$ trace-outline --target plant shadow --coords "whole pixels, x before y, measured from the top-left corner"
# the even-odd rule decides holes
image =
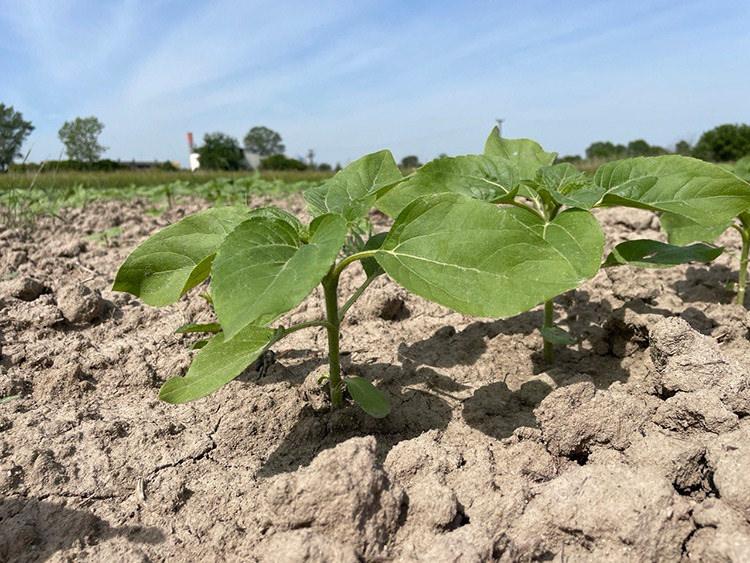
[[[710,267],[688,267],[683,278],[673,283],[673,288],[679,297],[685,302],[695,302],[729,304],[735,299],[736,293],[729,288],[737,281],[738,275],[736,271],[726,266],[712,263]]]
[[[259,471],[257,476],[266,477],[292,471],[310,463],[317,454],[353,437],[374,435],[378,442],[378,459],[382,462],[390,449],[400,441],[411,439],[429,430],[446,428],[452,417],[453,407],[449,402],[453,393],[466,389],[466,387],[428,367],[399,366],[375,363],[351,365],[346,373],[378,381],[378,388],[387,395],[391,405],[391,412],[387,417],[380,419],[372,418],[355,405],[351,404],[331,412],[327,407],[316,412],[309,405],[305,407],[291,430],[269,456]]]
[[[91,545],[115,537],[123,537],[133,543],[154,544],[163,542],[166,536],[159,528],[134,526],[111,526],[108,522],[85,510],[74,508],[44,500],[26,497],[0,497],[0,561],[44,561],[50,559],[56,552],[78,545]]]

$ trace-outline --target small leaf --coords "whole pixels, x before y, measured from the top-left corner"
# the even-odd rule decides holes
[[[138,246],[128,257],[117,272],[113,290],[131,293],[151,306],[162,306],[176,302],[182,295],[203,281],[208,277],[215,252],[227,235],[249,215],[246,209],[227,207],[211,209],[189,216],[157,233]]]
[[[594,185],[591,179],[567,162],[550,166],[543,166],[537,172],[535,179],[525,181],[525,185],[542,195],[547,194],[557,205],[585,209],[590,209],[598,203],[604,194],[604,189]]]
[[[212,269],[212,291],[215,309],[226,338],[230,340],[248,325],[266,325],[296,306],[315,288],[335,260],[346,238],[347,229],[345,220],[339,215],[327,214],[315,219],[311,225],[309,243],[303,243],[295,229],[284,220],[262,217],[253,218],[243,223],[232,232],[218,250]]]
[[[344,382],[353,400],[368,414],[376,418],[382,418],[388,415],[390,411],[390,405],[387,397],[368,380],[364,378],[356,376],[352,376],[344,378]]]
[[[393,188],[389,192],[378,199],[375,205],[382,211],[392,217],[396,217],[409,203],[422,196],[441,193],[458,193],[477,199],[499,203],[511,200],[517,194],[520,180],[517,167],[508,161],[481,155],[468,155],[464,156],[439,158],[428,163],[416,171],[410,179]]]
[[[670,213],[684,217],[703,227],[717,227],[728,223],[741,212],[750,208],[750,184],[719,166],[695,159],[676,155],[632,158],[608,163],[598,169],[594,178],[596,184],[606,190],[603,200],[604,205],[620,205]]]
[[[622,242],[615,247],[604,262],[602,267],[611,267],[623,265],[628,265],[646,268],[665,268],[692,262],[711,262],[723,252],[723,247],[717,247],[702,243],[698,243],[687,246],[678,246],[657,241],[644,239]]]
[[[223,334],[216,334],[196,355],[185,377],[174,377],[165,382],[160,391],[159,398],[166,402],[176,404],[183,403],[207,396],[238,376],[259,357],[265,348],[272,342],[275,332],[267,328],[251,326],[244,329],[230,341],[226,342]]]
[[[550,327],[543,327],[540,331],[544,340],[558,346],[566,346],[575,344],[577,340],[567,332],[559,327],[555,326]]]
[[[217,333],[221,331],[221,326],[217,323],[196,324],[192,323],[188,323],[178,328],[175,332],[176,334],[191,333]]]
[[[351,163],[323,184],[305,191],[304,196],[311,212],[315,216],[331,213],[341,214],[349,223],[366,215],[374,203],[379,190],[387,188],[402,179],[402,175],[390,151],[383,150],[365,156]]]
[[[398,217],[381,249],[377,251],[376,258],[388,275],[405,288],[423,297],[468,315],[497,318],[518,314],[579,285],[599,271],[605,238],[599,224],[590,212],[577,209],[563,211],[552,222],[547,222],[532,212],[514,207],[500,207],[457,194],[442,194],[420,198],[408,206]]]
[[[190,347],[191,350],[198,350],[203,348],[207,345],[210,340],[211,339],[202,339],[194,342]]]
[[[528,139],[511,139],[500,137],[498,128],[494,127],[485,143],[484,151],[485,155],[502,159],[515,165],[522,179],[533,179],[540,167],[553,164],[557,154],[547,152],[535,141]]]
[[[362,266],[368,278],[372,278],[384,274],[384,271],[377,261],[373,258],[367,258],[361,261]],[[387,231],[382,233],[379,233],[372,236],[368,239],[362,250],[365,251],[376,250],[380,248],[388,235]]]

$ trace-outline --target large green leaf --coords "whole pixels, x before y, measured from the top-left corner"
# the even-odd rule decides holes
[[[612,162],[599,167],[595,175],[595,183],[607,191],[603,199],[603,205],[622,205],[666,212],[682,216],[702,226],[709,227],[725,224],[740,213],[750,207],[750,185],[730,172],[716,165],[695,159],[676,155],[654,157],[641,157]]]
[[[253,362],[257,359],[266,347],[272,342],[275,331],[267,328],[251,326],[244,329],[230,341],[225,341],[225,334],[218,334],[210,339],[196,355],[185,377],[174,377],[164,383],[158,397],[165,402],[177,404],[194,400],[207,396],[238,376]]]
[[[249,211],[245,208],[224,207],[211,209],[189,216],[157,233],[138,246],[128,257],[117,272],[112,290],[131,293],[153,307],[174,303],[185,293],[208,277],[215,251],[230,232],[248,217]]]
[[[379,190],[392,185],[402,179],[402,175],[390,151],[383,150],[365,156],[353,162],[340,171],[332,178],[321,185],[305,191],[304,196],[313,215],[317,216],[327,213],[335,213],[343,215],[350,222],[355,220],[365,215],[373,205]]]
[[[552,164],[558,154],[544,151],[541,145],[531,139],[511,139],[500,137],[498,128],[494,127],[485,143],[484,150],[485,155],[502,159],[514,164],[517,168],[522,179],[533,179],[540,167]]]
[[[701,225],[686,217],[670,213],[662,213],[660,216],[660,223],[663,230],[667,233],[669,242],[678,245],[685,245],[695,241],[712,242],[716,240],[724,231],[730,227],[732,221],[728,221],[722,224],[710,226]]]
[[[724,249],[720,247],[699,243],[688,246],[679,246],[652,240],[643,239],[623,242],[617,245],[608,256],[602,266],[609,267],[624,265],[630,265],[645,268],[666,268],[692,262],[710,262],[720,255]]]
[[[248,214],[247,218],[260,217],[264,217],[274,219],[280,219],[290,224],[297,232],[302,240],[306,239],[308,235],[307,229],[296,216],[282,209],[275,207],[262,207],[251,210]]]
[[[466,314],[485,317],[504,317],[519,313],[579,285],[598,271],[604,244],[604,236],[598,223],[590,212],[578,209],[563,211],[551,223],[524,209],[497,206],[457,194],[443,194],[421,198],[412,203],[399,215],[383,245],[376,255],[377,260],[394,280],[416,294]]]
[[[368,414],[376,418],[382,418],[388,415],[390,411],[390,405],[388,400],[384,394],[379,390],[367,379],[357,376],[353,376],[344,378],[344,382],[353,400]]]
[[[502,202],[513,198],[517,193],[520,180],[520,176],[515,165],[507,161],[482,155],[468,155],[464,156],[440,158],[432,161],[422,167],[409,179],[390,190],[376,201],[376,205],[380,210],[392,217],[396,217],[409,203],[422,196],[440,193],[458,193],[486,201]]]
[[[266,325],[300,303],[321,280],[335,260],[344,242],[347,231],[345,220],[340,215],[326,214],[315,219],[311,225],[309,243],[303,243],[295,229],[284,220],[262,217],[250,219],[237,227],[219,248],[212,269],[212,293],[216,312],[227,339],[231,339],[248,325]]]

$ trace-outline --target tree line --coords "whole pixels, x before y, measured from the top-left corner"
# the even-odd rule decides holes
[[[240,170],[249,168],[246,153],[259,156],[261,169],[278,170],[313,170],[328,171],[341,169],[338,164],[334,167],[327,163],[316,163],[314,150],[310,149],[305,158],[292,158],[285,155],[285,145],[279,133],[265,126],[253,126],[244,137],[242,146],[233,136],[220,132],[206,133],[203,138],[203,144],[194,149],[199,155],[201,168],[217,170]],[[585,159],[599,161],[641,156],[653,156],[674,153],[714,162],[736,161],[750,154],[750,124],[723,124],[703,133],[695,145],[681,139],[671,150],[637,139],[626,144],[617,144],[610,141],[598,141],[590,144],[585,151]],[[100,159],[107,148],[98,142],[105,125],[97,118],[91,115],[66,121],[57,133],[68,158],[67,167],[106,170],[117,169],[118,163]],[[22,114],[11,106],[0,103],[0,172],[6,172],[16,159],[23,159],[22,146],[34,129],[31,122],[24,119]],[[417,156],[410,155],[403,158],[400,165],[404,169],[415,169],[421,165]],[[560,162],[575,162],[584,160],[580,155],[559,157]]]

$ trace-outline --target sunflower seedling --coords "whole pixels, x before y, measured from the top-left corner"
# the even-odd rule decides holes
[[[556,154],[547,152],[533,140],[500,138],[495,128],[486,141],[484,154],[437,159],[425,165],[410,178],[385,192],[375,204],[386,214],[397,218],[416,199],[432,194],[455,194],[497,205],[501,213],[508,217],[507,230],[499,246],[484,249],[487,260],[503,255],[507,257],[495,292],[504,296],[501,300],[490,298],[479,314],[470,308],[458,309],[465,313],[496,317],[512,316],[544,303],[544,323],[542,329],[545,357],[551,361],[554,345],[573,343],[572,337],[554,325],[552,301],[557,295],[577,287],[604,267],[627,265],[654,268],[669,267],[694,261],[707,262],[717,257],[723,249],[700,243],[687,246],[670,238],[670,244],[652,240],[632,240],[617,245],[603,262],[604,234],[591,210],[598,207],[622,206],[650,210],[661,214],[663,220],[686,221],[703,228],[721,225],[750,206],[750,190],[746,182],[717,166],[686,157],[670,156],[630,159],[604,164],[591,179],[567,163],[555,164]],[[558,255],[555,261],[539,262],[536,253],[545,248]],[[493,289],[476,287],[471,292],[489,292]]]

